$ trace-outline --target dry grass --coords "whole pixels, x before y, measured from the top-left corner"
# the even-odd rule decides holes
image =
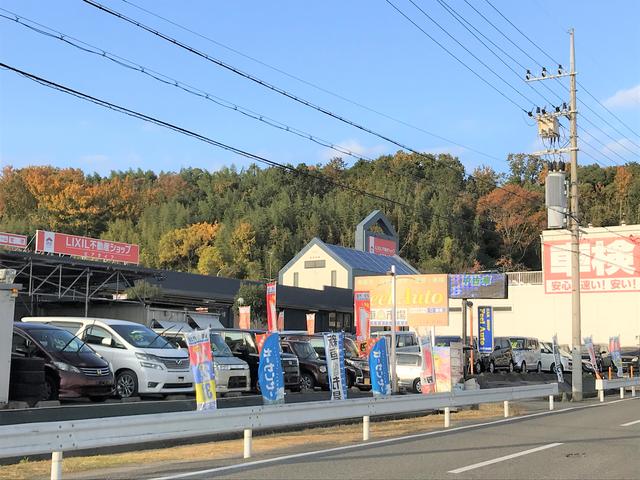
[[[150,466],[161,463],[242,458],[243,442],[238,439],[124,453],[66,458],[63,463],[63,472],[65,476],[76,473],[95,474],[105,475],[107,469],[135,466]],[[332,447],[360,442],[362,437],[362,426],[357,424],[312,428],[294,432],[254,436],[252,452],[253,456],[272,455]],[[378,439],[438,429],[443,427],[443,414],[406,419],[371,423],[371,439]],[[50,477],[50,461],[30,461],[26,459],[18,464],[0,467],[0,478],[8,480],[29,480]],[[451,414],[452,425],[457,421],[486,419],[503,416],[503,404],[487,404],[481,406],[479,410],[467,410]],[[524,407],[513,404],[509,406],[511,415],[516,416],[524,413]]]

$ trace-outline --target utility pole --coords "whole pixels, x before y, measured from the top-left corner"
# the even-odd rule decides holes
[[[396,275],[396,271],[395,264],[391,266],[390,274],[392,278],[391,287],[392,306],[391,313],[391,341],[390,352],[391,374],[391,386],[392,394],[397,393],[398,391],[396,364],[396,335],[397,321],[396,284],[397,280]]]
[[[558,126],[558,118],[562,116],[568,118],[570,125],[570,147],[549,149],[533,153],[533,155],[552,155],[566,153],[570,154],[571,167],[570,194],[570,212],[568,219],[571,236],[572,324],[572,401],[579,401],[583,399],[581,344],[581,317],[580,284],[579,209],[578,184],[578,147],[577,116],[576,83],[574,32],[572,27],[569,31],[570,39],[570,68],[568,73],[564,72],[561,65],[558,65],[557,75],[550,75],[544,66],[540,77],[532,77],[531,72],[527,70],[526,81],[536,81],[569,76],[570,80],[570,103],[568,111],[565,103],[560,107],[555,107],[555,112],[547,113],[545,109],[536,108],[539,132],[541,137],[554,143],[559,139]],[[533,112],[529,112],[529,116],[533,116]]]

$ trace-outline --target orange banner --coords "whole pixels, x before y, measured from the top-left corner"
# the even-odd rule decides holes
[[[247,330],[250,329],[250,320],[251,306],[240,306],[239,309],[239,328]]]
[[[307,331],[308,335],[314,335],[315,331],[315,313],[308,313],[307,315],[306,313]]]

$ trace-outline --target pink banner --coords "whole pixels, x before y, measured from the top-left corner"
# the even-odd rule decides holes
[[[370,302],[370,295],[368,291],[354,291],[354,311],[356,327],[356,336],[358,341],[366,341],[370,335],[370,319],[371,315]]]
[[[276,297],[276,290],[277,282],[269,282],[266,287],[266,299],[267,315],[268,331],[270,332],[277,331],[277,320]]]
[[[97,259],[126,263],[135,264],[139,264],[139,247],[138,245],[80,236],[47,231],[37,230],[36,235],[36,243],[35,252],[50,253]]]
[[[314,335],[315,331],[315,313],[308,313],[307,315],[306,313],[307,331],[308,335]]]
[[[10,233],[0,232],[0,247],[8,247],[22,250],[26,249],[28,242],[28,237],[24,235],[14,234]]]
[[[250,320],[251,306],[240,306],[239,309],[239,328],[246,330],[250,329]]]
[[[281,332],[284,330],[284,311],[280,311],[278,315],[277,326],[278,331]]]

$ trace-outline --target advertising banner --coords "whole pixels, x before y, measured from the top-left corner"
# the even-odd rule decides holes
[[[581,293],[604,292],[640,292],[640,237],[631,235],[627,238],[612,235],[592,238],[580,237],[580,285]],[[567,240],[547,241],[543,242],[543,269],[545,292],[549,294],[571,293],[571,241]]]
[[[344,338],[344,333],[331,332],[323,334],[326,357],[328,378],[331,392],[331,400],[343,400],[347,398],[347,387],[345,367]]]
[[[372,236],[369,236],[368,239],[369,243],[368,248],[369,253],[386,256],[394,256],[396,253],[396,241]]]
[[[434,369],[433,355],[430,336],[419,336],[420,349],[420,353],[422,361],[422,369],[420,377],[421,387],[421,394],[430,394],[435,392],[436,390],[435,374]]]
[[[453,274],[449,275],[449,298],[456,299],[504,299],[508,298],[508,284],[506,274],[496,273],[485,273],[481,274]]]
[[[370,303],[370,296],[368,291],[354,291],[354,309],[356,328],[356,337],[358,341],[366,341],[370,335],[370,318],[371,314]]]
[[[280,352],[279,334],[275,332],[268,335],[264,343],[260,352],[258,371],[258,380],[263,400],[265,404],[275,404],[284,403],[284,376],[282,368]]]
[[[139,245],[91,238],[82,236],[64,234],[62,233],[37,230],[35,251],[42,253],[49,253],[74,256],[112,261],[133,264],[139,264]]]
[[[386,337],[382,337],[374,344],[369,353],[368,360],[369,364],[372,392],[374,396],[387,396],[391,394],[390,376],[389,367],[389,362]]]
[[[557,340],[557,335],[553,335],[552,344],[555,365],[560,366],[562,365],[561,361],[561,357]],[[564,383],[563,372],[561,368],[556,368],[556,371],[558,383]]]
[[[277,331],[277,319],[276,296],[276,290],[277,282],[271,282],[266,284],[266,301],[267,315],[268,331],[270,332]]]
[[[452,388],[451,365],[451,356],[450,347],[434,346],[432,350],[433,354],[433,359],[436,381],[436,391],[440,393],[443,392],[450,392]]]
[[[600,378],[596,357],[595,352],[595,348],[591,336],[583,339],[583,342],[587,350],[589,355],[589,359],[596,376],[596,378]]]
[[[251,306],[239,306],[239,328],[244,330],[250,329]]]
[[[268,333],[260,334],[256,333],[255,338],[256,342],[256,346],[258,350],[258,353],[260,353],[264,344],[265,341],[268,335]]]
[[[480,353],[491,353],[493,350],[493,310],[491,306],[478,306],[478,348]]]
[[[280,332],[284,331],[284,327],[285,321],[284,323],[285,317],[285,313],[284,311],[280,311],[278,314],[277,324],[277,328],[279,332]]]
[[[435,274],[431,275],[396,275],[396,322],[398,327],[409,326],[416,328],[424,326],[448,326],[448,287],[446,274]],[[369,292],[370,302],[370,327],[378,327],[391,326],[391,315],[392,307],[391,288],[392,276],[374,276],[356,277],[354,281],[354,290],[360,292]]]
[[[205,410],[216,409],[217,405],[216,400],[216,391],[215,374],[210,339],[210,332],[207,328],[206,330],[198,330],[186,333],[186,339],[188,347],[190,366],[192,371],[196,398],[197,410]]]
[[[314,335],[315,331],[315,313],[308,313],[306,314],[307,334],[310,335]]]
[[[623,375],[623,369],[621,357],[621,350],[619,336],[610,337],[609,342],[609,352],[612,361],[617,371],[617,376],[621,378]]]
[[[0,247],[7,247],[22,250],[26,249],[28,242],[28,237],[24,235],[14,234],[10,233],[0,232]]]

